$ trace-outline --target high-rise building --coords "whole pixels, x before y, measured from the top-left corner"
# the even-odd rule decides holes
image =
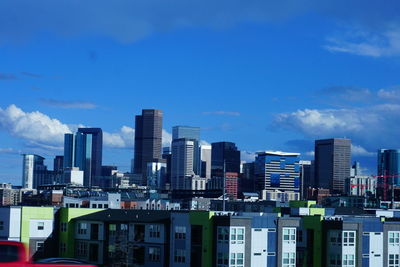
[[[264,152],[258,152],[255,161],[255,167],[254,171],[257,178],[260,190],[262,191],[263,199],[271,200],[274,199],[282,201],[295,200],[300,200],[300,174],[299,153],[289,153],[277,151],[266,151]]]
[[[165,189],[166,179],[166,163],[156,162],[149,162],[147,166],[147,180],[148,178],[147,184],[151,189],[155,189],[159,190],[161,189]]]
[[[201,167],[200,176],[209,179],[211,178],[211,155],[212,147],[209,145],[201,145],[200,148],[200,153]]]
[[[53,170],[57,172],[61,172],[63,169],[63,158],[65,157],[61,156],[57,156],[54,158],[53,169]]]
[[[64,169],[78,167],[82,171],[84,171],[84,186],[96,186],[100,182],[95,179],[101,178],[102,164],[102,152],[103,136],[101,128],[79,128],[77,134],[65,134],[64,143],[64,164],[63,162]]]
[[[165,186],[167,186],[169,190],[169,188],[171,184],[171,174],[172,156],[171,147],[165,147],[163,148],[162,159],[165,161],[166,165],[165,182]]]
[[[193,159],[193,172],[197,175],[201,175],[201,154],[199,142],[200,140],[200,128],[198,127],[184,126],[174,126],[172,130],[172,140],[182,139],[183,138],[191,140],[194,142]]]
[[[350,176],[351,156],[351,139],[341,139],[335,138],[333,139],[315,140],[315,176],[316,186],[320,188],[324,188],[332,190],[333,192],[344,193],[345,191],[345,179]]]
[[[50,184],[49,177],[47,170],[47,166],[44,165],[45,158],[38,155],[32,154],[23,154],[23,164],[22,183],[22,187],[28,189],[37,189],[38,186],[46,184]]]
[[[379,149],[377,156],[377,171],[378,175],[377,180],[378,184],[377,193],[379,199],[386,200],[392,199],[392,196],[394,196],[394,191],[392,194],[392,186],[400,186],[400,150],[396,149]]]
[[[314,164],[314,160],[308,161],[304,160],[300,160],[300,169],[301,193],[301,198],[307,200],[307,193],[309,188],[314,188],[315,186]]]
[[[171,185],[172,189],[187,189],[191,188],[191,182],[190,178],[195,175],[194,170],[194,161],[195,141],[190,139],[183,138],[179,139],[172,140],[172,147],[171,170]]]
[[[135,118],[135,136],[134,159],[134,174],[142,174],[142,183],[145,184],[147,183],[147,162],[162,162],[161,150],[162,148],[162,121],[163,113],[161,110],[153,109],[142,109],[142,115],[137,115]]]
[[[229,172],[240,173],[240,152],[237,148],[235,144],[231,142],[218,142],[212,143],[211,162],[211,176],[223,176],[224,166],[225,164],[225,172]]]

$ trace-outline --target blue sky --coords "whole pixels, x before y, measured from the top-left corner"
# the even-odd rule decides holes
[[[80,126],[101,127],[105,133],[103,164],[114,164],[124,171],[129,170],[133,151],[134,115],[139,114],[142,108],[158,108],[164,110],[164,143],[168,144],[172,125],[188,125],[201,127],[203,140],[207,142],[234,141],[243,152],[243,159],[250,160],[252,152],[262,150],[276,150],[301,152],[304,159],[312,159],[313,141],[318,138],[347,137],[353,140],[353,160],[359,160],[369,173],[374,173],[377,148],[399,148],[400,112],[399,60],[400,50],[400,4],[395,1],[385,1],[385,6],[378,1],[304,1],[207,1],[160,0],[132,1],[44,1],[12,0],[0,2],[0,173],[0,182],[20,183],[22,170],[21,153],[36,153],[46,157],[50,169],[54,155],[62,154],[63,133],[76,130]]]

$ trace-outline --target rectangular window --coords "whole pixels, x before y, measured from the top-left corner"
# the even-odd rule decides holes
[[[149,232],[150,238],[160,238],[160,233],[161,229],[160,225],[149,225]]]
[[[4,230],[4,221],[0,221],[0,231]]]
[[[400,246],[400,232],[394,231],[389,231],[388,234],[389,239],[388,242],[389,246]]]
[[[231,253],[230,264],[229,266],[232,267],[243,267],[244,265],[244,254],[242,253]]]
[[[175,239],[186,239],[186,227],[184,226],[175,226]]]
[[[388,261],[389,264],[387,265],[390,267],[400,267],[400,262],[399,257],[400,255],[398,254],[389,254]]]
[[[115,236],[116,234],[116,224],[109,224],[109,236]]]
[[[61,242],[60,245],[60,253],[65,253],[66,251],[66,243]]]
[[[343,231],[343,246],[355,246],[355,231]]]
[[[43,252],[44,248],[44,241],[37,241],[36,244],[36,251],[39,252]]]
[[[44,230],[44,222],[38,222],[37,226],[37,230]]]
[[[77,248],[77,256],[80,257],[87,257],[88,245],[86,242],[78,242],[77,245],[76,250]]]
[[[180,249],[176,249],[174,252],[174,262],[181,263],[185,263],[186,259],[185,260],[186,256],[186,250]]]
[[[283,267],[296,267],[296,253],[283,253],[282,264]]]
[[[218,253],[217,256],[217,267],[228,267],[229,265],[229,254],[227,253]]]
[[[78,223],[78,234],[82,235],[86,235],[87,233],[87,223]]]
[[[160,248],[156,247],[149,247],[149,252],[148,250],[149,257],[149,261],[158,262],[160,261],[161,256],[161,252]]]
[[[227,243],[229,240],[229,232],[228,227],[218,227],[217,230],[217,239],[218,243]]]
[[[296,241],[296,228],[283,228],[283,242],[286,243],[295,243]]]
[[[353,254],[344,254],[343,257],[343,262],[342,260],[343,265],[341,266],[346,267],[355,267],[355,255]]]
[[[67,223],[63,222],[62,222],[60,226],[61,233],[62,232],[67,232]]]
[[[230,230],[231,243],[243,244],[244,243],[244,239],[245,229],[244,227],[231,227]]]

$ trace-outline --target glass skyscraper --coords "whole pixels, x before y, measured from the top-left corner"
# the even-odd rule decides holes
[[[23,166],[22,183],[22,187],[29,189],[36,189],[40,185],[52,183],[49,180],[49,176],[47,170],[47,166],[44,165],[45,158],[38,155],[32,154],[23,154]]]

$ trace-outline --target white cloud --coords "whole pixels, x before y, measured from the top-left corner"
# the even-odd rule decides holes
[[[243,150],[239,151],[241,152],[241,160],[244,161],[248,162],[249,163],[254,161],[256,156],[257,155],[253,152]]]
[[[364,56],[376,57],[399,56],[400,54],[400,27],[392,27],[390,28],[386,28],[385,31],[379,32],[370,32],[357,29],[350,30],[350,31],[343,34],[339,37],[331,37],[327,39],[328,44],[323,47],[331,52],[340,52]]]
[[[67,109],[95,109],[97,106],[94,104],[89,102],[77,101],[66,101],[51,99],[41,99],[40,101],[47,106],[56,107]]]
[[[310,157],[314,157],[315,155],[315,151],[307,151],[309,152],[305,152],[305,155]]]
[[[11,135],[18,138],[24,139],[29,147],[39,147],[51,150],[63,150],[64,134],[77,131],[77,129],[85,126],[81,124],[71,125],[64,124],[60,121],[38,111],[32,112],[25,112],[15,105],[11,105],[4,109],[0,109],[0,130],[6,131]],[[116,132],[110,133],[103,130],[103,146],[111,148],[124,148],[133,149],[134,145],[134,136],[135,130],[132,128],[127,126],[123,126]],[[162,135],[163,146],[169,146],[173,136],[163,128]],[[8,150],[0,151],[0,153],[5,152]]]
[[[276,128],[285,129],[301,133],[309,138],[321,138],[344,137],[351,138],[353,142],[363,147],[368,151],[373,151],[380,147],[399,147],[400,143],[398,138],[398,134],[400,130],[400,105],[392,104],[384,104],[380,105],[373,105],[360,108],[334,109],[305,109],[290,113],[281,113],[276,116],[273,124]],[[363,153],[359,149],[358,153]]]
[[[351,147],[351,152],[353,156],[375,156],[376,154],[372,152],[369,152],[364,148],[358,145],[352,144]]]
[[[390,89],[381,89],[377,92],[377,96],[382,99],[390,101],[393,101],[400,100],[400,89],[398,88],[394,88]]]

